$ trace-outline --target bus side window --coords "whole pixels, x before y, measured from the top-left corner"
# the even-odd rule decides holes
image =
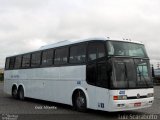
[[[37,53],[32,53],[31,63],[31,67],[38,67],[40,65],[41,59],[41,52],[35,52]]]
[[[5,68],[6,70],[9,69],[10,58],[6,58]]]
[[[10,58],[9,69],[14,69],[15,59],[15,57],[12,57]]]
[[[26,68],[30,67],[30,54],[25,54],[27,55],[23,55],[22,62],[22,68]]]
[[[99,43],[93,42],[95,43],[89,43],[88,50],[88,61],[97,59],[98,58],[104,57],[105,55],[105,50],[104,43]]]
[[[53,49],[48,49],[50,50],[46,50],[42,52],[42,66],[49,66],[53,64]]]
[[[21,67],[21,60],[22,56],[16,56],[15,60],[15,64],[14,68],[17,69]]]
[[[64,48],[59,48],[55,50],[55,55],[53,56],[55,56],[54,60],[54,64],[57,65],[59,65],[66,64],[68,60],[67,61],[68,53],[68,48],[66,47]]]
[[[79,44],[81,45],[71,46],[70,48],[70,52],[69,63],[85,63],[86,59],[86,45],[84,44]]]

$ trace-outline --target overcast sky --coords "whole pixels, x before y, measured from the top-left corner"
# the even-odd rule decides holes
[[[70,39],[85,38],[97,36],[105,36],[120,38],[128,38],[132,40],[141,41],[146,45],[146,48],[152,63],[156,64],[159,60],[160,63],[160,0],[0,0],[0,67],[4,67],[5,56],[8,56],[37,49],[42,45],[52,43],[63,40]]]

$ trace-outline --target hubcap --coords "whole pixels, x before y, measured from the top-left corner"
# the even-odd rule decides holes
[[[85,103],[85,101],[83,97],[78,97],[77,100],[77,105],[79,108],[84,107]]]
[[[13,96],[16,96],[17,94],[17,90],[15,88],[13,91]]]
[[[20,99],[24,98],[23,97],[23,94],[21,90],[20,92]]]

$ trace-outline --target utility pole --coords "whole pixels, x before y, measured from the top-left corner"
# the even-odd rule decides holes
[[[154,68],[153,63],[152,65],[152,77],[154,78],[155,77]]]

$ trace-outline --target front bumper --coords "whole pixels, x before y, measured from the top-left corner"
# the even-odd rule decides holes
[[[137,99],[129,100],[110,100],[109,104],[109,108],[108,111],[124,111],[138,109],[149,107],[151,107],[153,103],[154,99],[154,97],[150,97],[150,98]],[[138,106],[137,104],[138,102]]]

